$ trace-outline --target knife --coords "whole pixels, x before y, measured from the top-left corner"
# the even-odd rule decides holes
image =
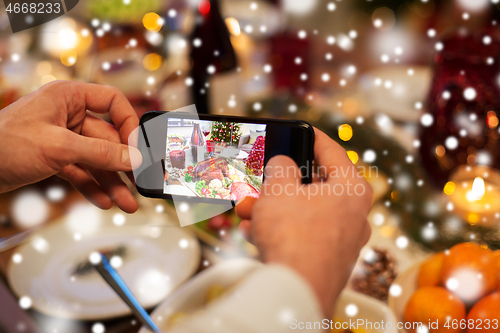
[[[94,253],[90,255],[90,261],[102,277],[128,306],[140,321],[151,331],[157,333],[161,333],[159,328],[139,302],[125,283],[124,281],[118,273],[110,264],[105,255],[101,253]]]

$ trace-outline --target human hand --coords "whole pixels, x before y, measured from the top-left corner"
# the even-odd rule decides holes
[[[371,206],[372,190],[368,183],[358,173],[356,167],[351,163],[344,149],[322,132],[315,129],[316,138],[314,148],[315,159],[322,173],[321,177],[316,177],[312,184],[302,186],[298,167],[290,157],[276,156],[269,161],[265,170],[265,179],[259,199],[246,198],[235,207],[237,212],[243,220],[239,227],[244,233],[248,233],[260,252],[262,260],[269,263],[279,263],[289,266],[300,274],[309,282],[316,294],[327,318],[331,316],[336,298],[345,285],[351,273],[362,246],[368,241],[371,230],[366,218]]]
[[[3,162],[0,162],[0,193],[14,189],[21,186],[39,181],[55,174],[67,180],[91,202],[102,209],[110,209],[115,202],[123,211],[131,213],[138,209],[138,204],[126,185],[121,179],[117,171],[132,171],[131,160],[139,165],[143,158],[138,150],[127,145],[131,133],[140,123],[134,110],[122,92],[116,88],[72,81],[57,81],[45,85],[38,90],[22,98],[0,111],[0,152]],[[109,113],[114,125],[108,123],[91,114],[87,110],[102,114]]]

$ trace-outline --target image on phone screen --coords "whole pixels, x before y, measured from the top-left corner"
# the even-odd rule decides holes
[[[260,193],[263,179],[264,161],[267,124],[242,123],[222,121],[168,118],[167,125],[166,151],[164,163],[164,179],[163,194],[230,200],[237,200],[245,196],[258,197]]]

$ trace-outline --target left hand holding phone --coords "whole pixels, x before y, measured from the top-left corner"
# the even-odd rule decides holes
[[[132,170],[132,160],[138,166],[142,160],[141,152],[127,145],[130,133],[139,126],[139,120],[134,110],[122,92],[118,88],[71,81],[55,81],[24,97],[0,111],[0,157],[0,192],[4,192],[57,175],[67,180],[91,202],[102,209],[110,209],[114,203],[125,212],[132,213],[138,209],[138,203],[127,186],[118,175],[118,171],[128,172]],[[91,114],[87,110],[102,114],[109,113],[114,126]]]

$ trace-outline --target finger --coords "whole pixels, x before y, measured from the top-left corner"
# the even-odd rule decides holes
[[[82,136],[72,132],[67,132],[68,142],[66,154],[57,156],[53,156],[53,158],[61,160],[67,165],[76,163],[88,165],[98,169],[113,171],[132,171],[132,165],[136,166],[142,164],[142,156],[138,149],[126,145],[112,142],[106,140]]]
[[[112,142],[119,143],[121,142],[120,135],[118,131],[115,126],[103,120],[88,112],[83,122],[81,132],[82,135],[89,137],[104,139]]]
[[[239,223],[238,228],[239,232],[240,232],[244,239],[251,243],[252,243],[251,234],[251,221],[247,219],[244,219]]]
[[[366,245],[369,240],[371,236],[372,230],[371,232],[371,227],[368,221],[366,219],[366,225],[363,231],[363,235],[361,238],[363,241],[362,246]]]
[[[119,175],[115,172],[100,170],[93,168],[89,168],[88,170],[99,184],[106,192],[113,201],[115,202],[118,207],[127,213],[134,213],[138,208],[138,202],[132,194],[126,184],[122,180]]]
[[[257,199],[252,197],[244,197],[244,198],[236,203],[236,205],[235,210],[237,215],[242,219],[251,219],[251,213],[253,206]]]
[[[326,176],[328,170],[322,170],[322,168],[327,168],[334,166],[353,166],[352,162],[350,161],[344,148],[343,148],[336,142],[321,131],[315,128],[314,157],[321,171],[325,173]]]
[[[126,172],[125,174],[133,186],[136,186],[135,180],[133,172]]]
[[[71,85],[72,91],[71,95],[73,99],[68,111],[74,115],[82,110],[90,110],[99,113],[109,113],[111,119],[119,131],[120,137],[122,143],[128,143],[129,137],[133,130],[139,126],[139,120],[135,111],[123,93],[118,88],[93,84],[72,81]],[[74,100],[76,98],[79,100]]]
[[[312,182],[313,181],[315,183],[319,183],[324,181],[326,180],[326,176],[318,174],[318,173],[313,172],[312,176],[313,176]]]
[[[276,184],[280,184],[284,185],[289,184],[295,184],[300,183],[301,179],[301,174],[300,170],[295,162],[289,157],[282,155],[277,155],[270,159],[265,168],[264,173],[264,185],[266,184],[271,185]]]
[[[58,176],[70,182],[79,192],[83,194],[86,199],[96,206],[102,209],[109,209],[113,206],[113,202],[109,196],[96,182],[85,170],[75,165],[68,165],[61,170],[58,174]]]

